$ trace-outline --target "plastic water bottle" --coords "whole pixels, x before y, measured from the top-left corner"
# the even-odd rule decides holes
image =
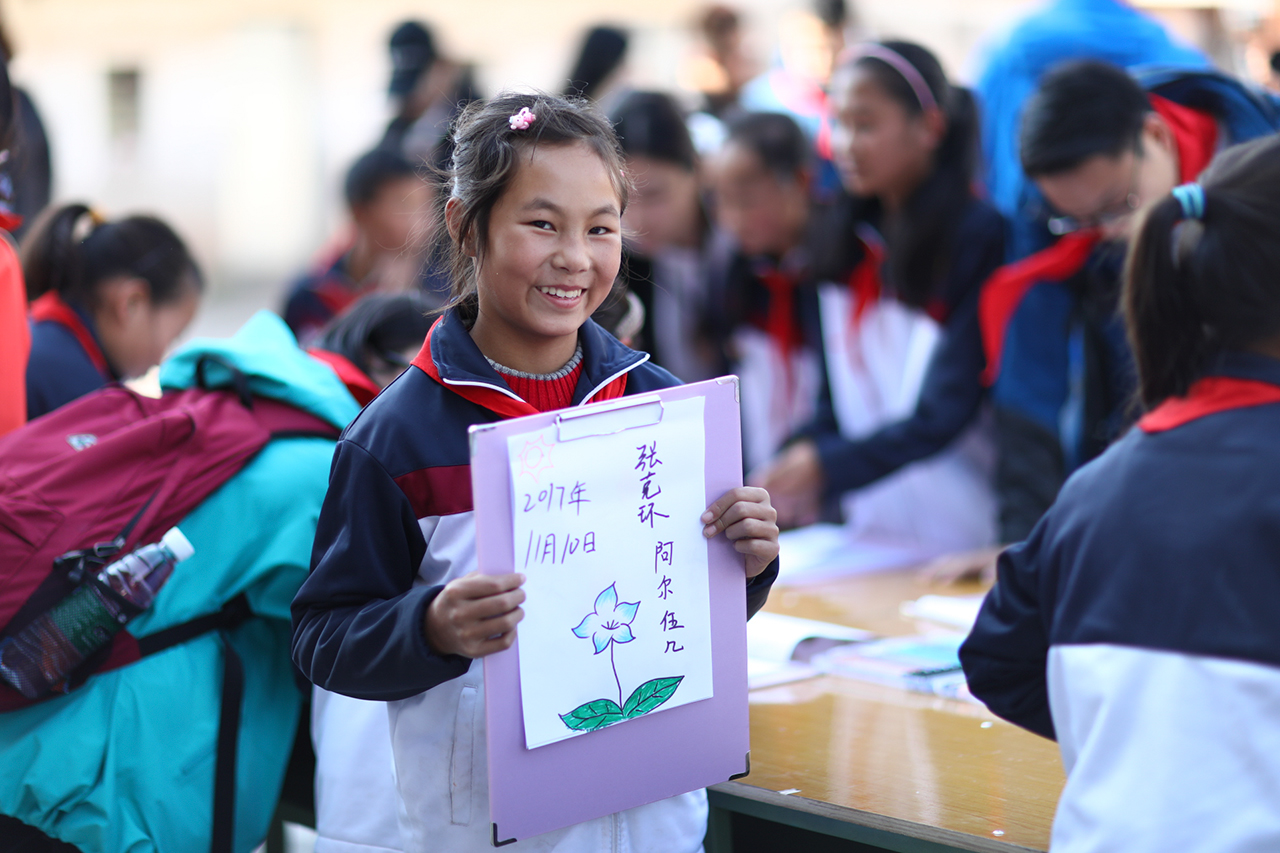
[[[159,543],[141,546],[105,567],[93,578],[76,587],[69,595],[30,623],[17,634],[0,642],[0,676],[25,696],[34,699],[53,691],[65,692],[67,679],[80,663],[110,642],[113,636],[131,619],[149,606],[178,563],[192,556],[194,548],[177,527],[169,530]]]

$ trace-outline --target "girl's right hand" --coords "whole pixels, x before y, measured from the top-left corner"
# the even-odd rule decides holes
[[[521,574],[515,573],[495,576],[473,573],[449,582],[431,602],[425,614],[424,634],[431,649],[441,655],[454,654],[472,658],[479,658],[509,648],[515,640],[515,627],[523,618],[523,611],[519,606],[527,596],[520,588],[526,578]]]

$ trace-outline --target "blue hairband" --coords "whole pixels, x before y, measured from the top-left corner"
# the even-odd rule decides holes
[[[1180,204],[1184,219],[1194,219],[1199,220],[1203,219],[1205,208],[1205,193],[1203,187],[1197,183],[1188,183],[1175,187],[1172,191],[1172,195]]]

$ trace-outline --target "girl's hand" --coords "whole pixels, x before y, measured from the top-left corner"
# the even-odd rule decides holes
[[[820,459],[814,442],[802,439],[783,450],[779,456],[752,475],[749,481],[769,491],[776,502],[779,520],[784,526],[791,527],[813,523],[818,518],[823,480]]]
[[[515,640],[515,627],[524,617],[519,605],[524,602],[526,595],[520,588],[526,578],[518,573],[493,576],[472,573],[449,582],[431,602],[425,614],[424,634],[431,649],[441,655],[454,654],[472,658],[479,658],[509,648]]]
[[[738,487],[727,492],[711,505],[701,517],[704,537],[711,538],[723,531],[738,552],[746,555],[746,573],[749,578],[759,575],[779,555],[777,513],[771,505],[769,493],[760,487]]]

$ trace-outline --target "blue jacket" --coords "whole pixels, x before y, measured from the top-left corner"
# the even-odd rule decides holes
[[[1223,409],[1192,389],[1189,401],[1158,409],[1098,458],[1075,473],[1026,541],[1007,550],[998,561],[998,579],[960,653],[969,687],[994,713],[1059,743],[1068,775],[1053,832],[1053,850],[1216,851],[1270,850],[1280,848],[1280,814],[1275,805],[1275,785],[1280,773],[1280,623],[1275,610],[1280,597],[1280,445],[1280,360],[1237,352],[1221,355],[1207,375],[1253,381],[1252,398]]]
[[[474,540],[467,431],[470,425],[501,420],[503,415],[465,397],[415,367],[409,368],[356,418],[337,445],[330,475],[330,488],[316,533],[311,572],[293,604],[293,657],[303,673],[321,688],[366,700],[406,699],[464,674],[473,662],[469,658],[437,654],[428,647],[423,630],[426,607],[443,587],[443,580],[414,585],[429,545],[424,529],[442,540],[444,532],[433,519],[462,516],[467,523],[459,535]],[[669,372],[648,363],[648,355],[627,349],[591,320],[582,327],[583,368],[572,404],[583,404],[612,379],[627,375],[626,394],[643,393],[680,384]],[[456,313],[447,312],[429,337],[429,355],[445,384],[491,392],[500,400],[515,396],[481,354]],[[776,564],[749,584],[749,613],[762,606],[776,572]]]
[[[986,49],[975,93],[981,106],[983,150],[989,196],[1001,213],[1015,222],[1039,204],[1040,197],[1022,171],[1018,145],[1022,108],[1045,72],[1059,63],[1074,59],[1100,59],[1126,68],[1149,64],[1199,69],[1210,68],[1208,61],[1194,48],[1176,42],[1160,23],[1121,0],[1054,0],[1021,20]],[[1008,252],[1010,261],[1024,256],[1042,245],[1016,227]]]
[[[1001,505],[1001,539],[1006,542],[1021,541],[1051,503],[1066,476],[1102,451],[1129,422],[1134,380],[1131,358],[1116,308],[1124,245],[1100,245],[1081,272],[1061,283],[1042,282],[1032,287],[1016,310],[1005,332],[1003,366],[993,389],[1000,440],[1000,459],[997,479]],[[1221,127],[1220,144],[1235,144],[1280,129],[1278,99],[1220,73],[1152,68],[1134,74],[1149,91],[1175,103],[1212,114]]]
[[[216,634],[206,634],[121,668],[98,674],[70,695],[0,715],[0,814],[10,815],[88,853],[160,853],[207,850],[211,831],[215,749],[219,719],[223,646]],[[272,441],[240,471],[178,524],[196,549],[160,591],[151,608],[131,622],[129,630],[141,638],[216,610],[236,595],[245,593],[255,617],[227,633],[244,666],[245,684],[237,754],[237,785],[234,851],[248,853],[263,841],[277,800],[302,701],[288,656],[288,606],[306,573],[334,442],[323,438],[281,438]],[[300,351],[282,320],[261,311],[230,340],[193,340],[161,366],[161,384],[168,389],[192,388],[197,358],[213,352],[248,375],[252,393],[287,401],[341,428],[359,408],[331,370]],[[210,384],[221,385],[220,368],[209,368]]]

